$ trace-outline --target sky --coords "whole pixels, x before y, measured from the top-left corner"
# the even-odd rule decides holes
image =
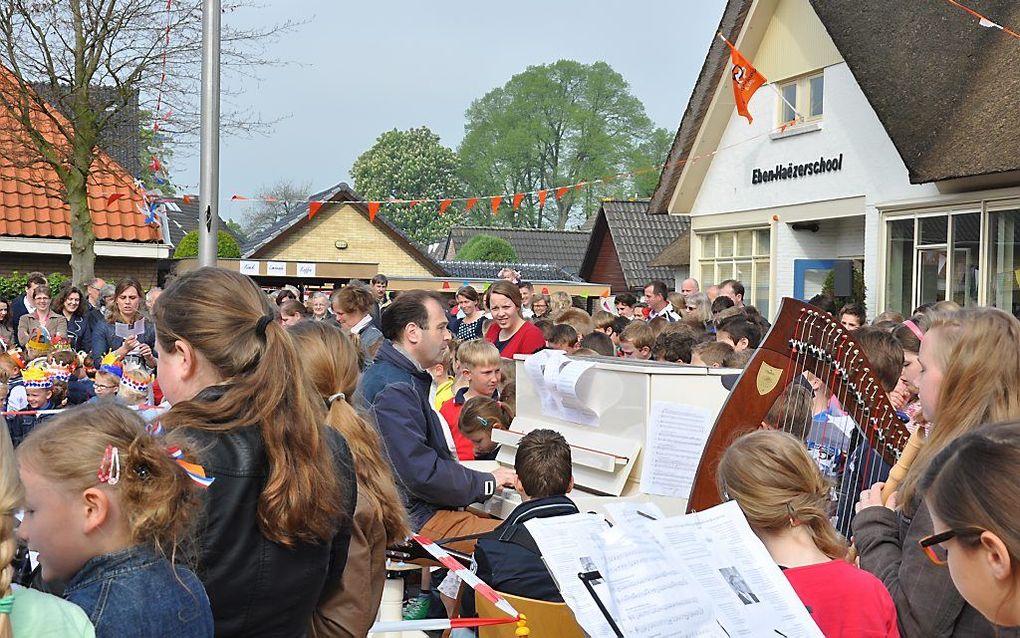
[[[570,59],[586,63],[605,61],[626,79],[655,124],[675,132],[724,8],[725,0],[514,0],[507,2],[392,0],[353,2],[345,0],[259,0],[260,8],[224,15],[224,22],[242,25],[303,21],[287,36],[266,45],[267,58],[284,60],[288,64],[255,69],[258,80],[224,78],[224,83],[242,91],[229,99],[240,108],[252,110],[266,120],[279,120],[269,133],[250,138],[222,137],[220,155],[220,215],[235,219],[244,213],[244,204],[228,201],[234,193],[249,196],[280,180],[310,184],[313,192],[350,179],[352,163],[386,130],[427,126],[439,135],[443,144],[455,149],[463,137],[464,113],[470,103],[530,66]],[[199,159],[197,146],[176,149],[170,171],[181,192],[198,193]]]

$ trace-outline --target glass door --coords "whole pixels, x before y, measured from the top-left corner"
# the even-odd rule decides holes
[[[918,294],[917,305],[932,303],[946,299],[947,281],[948,252],[946,247],[940,248],[924,248],[918,250]]]

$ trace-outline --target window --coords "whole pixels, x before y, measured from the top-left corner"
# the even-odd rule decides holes
[[[1012,312],[1020,311],[1020,250],[1020,234],[1017,227],[1020,220],[1020,210],[1011,209],[998,211],[965,210],[929,213],[923,212],[888,220],[886,224],[886,256],[884,290],[884,309],[907,315],[918,305],[950,299],[965,307],[987,304]]]
[[[713,233],[699,234],[701,247],[700,275],[706,286],[729,279],[740,280],[745,289],[745,303],[756,307],[763,315],[768,316],[769,310],[770,272],[769,265],[771,232],[769,228],[763,228]]]
[[[779,124],[789,122],[797,119],[797,113],[804,117],[804,121],[809,122],[820,120],[823,114],[824,94],[824,73],[812,75],[790,80],[779,84],[779,91],[782,96],[778,111],[780,115]]]

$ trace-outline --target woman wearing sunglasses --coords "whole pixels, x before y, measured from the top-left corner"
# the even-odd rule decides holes
[[[1017,519],[1017,505],[1020,501],[1020,483],[1015,479],[1020,465],[1020,423],[1010,423],[980,429],[963,436],[934,459],[921,483],[936,533],[919,541],[932,563],[945,566],[964,599],[995,625],[1010,627],[1020,626],[1020,557],[1020,523]]]
[[[960,528],[955,531],[966,538],[941,537],[932,542],[931,535],[948,530],[941,522],[936,523],[925,499],[924,477],[941,453],[962,437],[986,424],[1020,419],[1020,321],[1006,313],[992,308],[976,308],[934,317],[920,347],[918,389],[923,412],[932,428],[898,492],[882,506],[880,483],[862,492],[853,524],[854,540],[860,556],[860,566],[880,578],[894,597],[902,636],[992,636],[997,634],[990,622],[958,592],[939,552],[945,547],[955,548],[958,540],[974,541],[975,535]],[[998,636],[1020,636],[1020,631],[998,631]],[[1005,511],[1016,511],[1016,502],[1012,502]],[[968,491],[966,499],[976,498],[976,494]]]

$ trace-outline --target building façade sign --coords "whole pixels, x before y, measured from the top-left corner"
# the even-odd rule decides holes
[[[822,157],[815,161],[801,164],[788,163],[787,165],[778,164],[772,169],[765,169],[755,168],[752,172],[752,184],[754,185],[781,180],[785,180],[823,174],[829,172],[840,171],[842,167],[843,156],[841,152],[837,157],[827,159]]]

